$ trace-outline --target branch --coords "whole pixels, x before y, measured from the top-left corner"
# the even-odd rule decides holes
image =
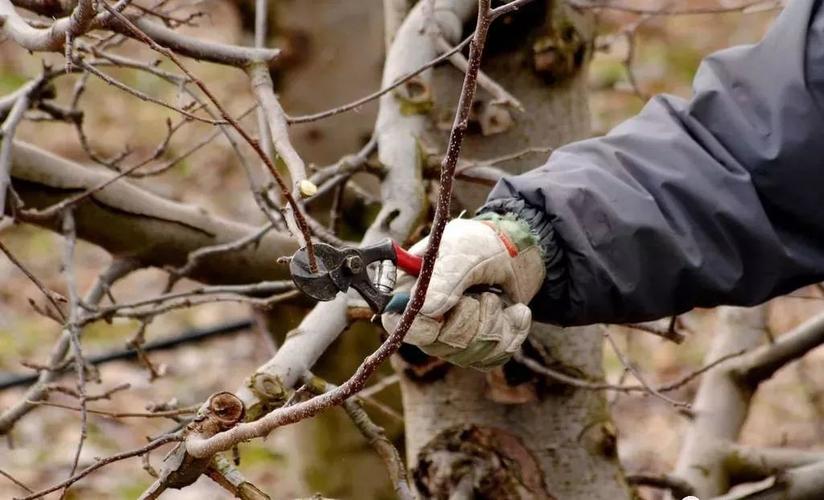
[[[705,372],[693,403],[694,417],[684,440],[674,473],[694,486],[696,497],[709,498],[726,492],[729,487],[729,478],[723,463],[727,456],[726,444],[735,442],[746,418],[753,392],[750,387],[740,383],[738,377],[734,376],[734,365],[721,365]],[[750,309],[726,307],[720,310],[720,328],[714,339],[708,357],[716,359],[743,349],[752,349],[759,345],[765,337],[766,320],[764,305]]]
[[[729,444],[725,466],[731,478],[734,483],[757,481],[789,469],[824,461],[824,452],[820,451],[784,448],[760,447],[747,446],[736,444]]]
[[[8,434],[16,422],[35,407],[32,402],[44,399],[48,394],[48,386],[62,371],[61,367],[72,343],[73,333],[66,327],[50,353],[47,369],[41,372],[36,383],[28,389],[22,399],[3,411],[0,415],[0,435]],[[97,281],[82,301],[89,304],[95,304],[101,300],[105,290],[115,281],[130,273],[136,267],[133,261],[121,260],[116,260],[99,276]]]
[[[276,152],[283,161],[289,171],[293,188],[298,183],[306,178],[306,171],[305,164],[292,145],[288,133],[288,126],[285,113],[274,93],[274,88],[268,67],[260,65],[253,65],[247,71],[255,98],[261,110],[263,110],[267,119],[270,136]]]
[[[373,422],[357,400],[349,399],[343,403],[344,410],[357,428],[379,455],[387,469],[397,497],[401,500],[413,500],[414,498],[409,486],[407,472],[399,453],[397,449],[385,435],[385,430]],[[314,376],[308,376],[304,383],[316,394],[322,394],[334,390],[336,386]]]
[[[6,207],[6,197],[7,193],[10,189],[10,178],[12,146],[17,127],[24,117],[24,113],[28,110],[32,100],[32,95],[44,80],[41,78],[30,82],[23,87],[23,92],[16,98],[0,128],[0,207]],[[4,215],[0,212],[0,220]]]
[[[65,321],[65,315],[57,302],[64,302],[67,300],[62,295],[50,289],[29,270],[14,256],[2,242],[0,242],[0,249],[6,256],[20,271],[24,273],[31,282],[35,284],[50,303],[54,309],[55,314],[62,320]]]
[[[493,102],[508,106],[523,112],[525,111],[521,102],[501,85],[482,71],[478,73],[478,85],[492,95]],[[467,71],[468,61],[460,52],[456,52],[449,56],[450,63],[457,69],[462,72]],[[452,51],[451,45],[442,36],[438,36],[438,43],[439,49],[445,53]]]
[[[29,493],[34,493],[34,491],[23,483],[10,474],[0,469],[0,474],[19,487],[25,491]]]
[[[199,60],[242,68],[254,63],[273,64],[281,52],[277,49],[253,48],[201,40],[174,31],[158,23],[136,16],[127,16],[131,21],[154,41],[184,56]],[[7,34],[20,45],[32,51],[62,51],[67,34],[70,30],[76,38],[80,27],[78,21],[72,21],[71,17],[63,17],[53,22],[50,28],[39,29],[31,27],[17,13],[9,0],[0,0],[0,32]],[[108,29],[127,36],[134,37],[130,29],[122,22],[106,13],[101,13],[90,21],[86,29]],[[32,0],[15,0],[15,4],[47,17],[71,15],[60,5],[59,13],[52,2]],[[89,0],[84,0],[78,4],[88,4]],[[85,16],[79,20],[85,22]]]
[[[752,387],[756,387],[760,383],[769,378],[779,369],[803,356],[808,352],[824,343],[824,314],[820,314],[806,322],[792,331],[780,337],[775,343],[766,345],[749,354],[738,363],[736,369],[738,375]]]
[[[217,109],[221,115],[241,136],[247,142],[266,165],[279,187],[282,195],[287,201],[291,208],[295,224],[303,237],[303,244],[307,250],[309,270],[313,272],[317,272],[317,265],[312,243],[310,230],[300,209],[289,188],[286,184],[272,161],[261,148],[259,142],[252,138],[227,111],[207,86],[188,69],[171,50],[158,44],[137,26],[120,13],[103,3],[102,6],[117,19],[124,23],[136,38],[146,44],[153,50],[167,57],[195,83]]]
[[[543,365],[537,361],[524,355],[521,350],[512,357],[515,361],[525,366],[535,373],[545,376],[555,381],[567,384],[578,388],[592,390],[604,390],[624,392],[648,392],[647,387],[641,384],[634,385],[626,384],[611,384],[602,382],[586,380],[571,376]],[[653,388],[658,392],[669,392],[680,388],[704,373],[727,361],[743,355],[748,351],[741,350],[736,352],[730,352],[679,378],[674,381],[661,384]]]
[[[293,117],[288,117],[288,124],[294,124],[305,123],[319,120],[359,108],[370,101],[377,99],[383,96],[427,70],[449,59],[449,57],[463,50],[472,39],[474,32],[450,50],[438,56],[434,54],[432,59],[424,62],[419,66],[411,70],[407,73],[399,75],[392,80],[387,81],[386,74],[394,74],[386,67],[384,73],[383,86],[380,90],[354,101],[329,110],[312,114]],[[406,44],[395,44],[400,47]],[[386,60],[389,61],[389,55]]]
[[[665,16],[712,14],[735,12],[747,12],[755,10],[764,10],[781,7],[781,0],[750,0],[734,6],[712,7],[672,8],[665,5],[657,8],[644,8],[616,2],[609,0],[594,1],[584,0],[565,0],[570,6],[580,9],[602,9],[619,11],[642,15]]]
[[[682,344],[686,337],[675,329],[675,316],[670,323],[670,328],[660,328],[655,322],[641,323],[634,323],[620,324],[617,326],[643,331],[660,337],[676,344]]]
[[[92,195],[75,208],[78,236],[105,249],[115,256],[127,256],[145,266],[179,267],[185,264],[187,255],[201,248],[239,240],[256,230],[251,227],[214,216],[194,207],[172,202],[134,186],[125,180],[120,180]],[[15,142],[12,155],[12,172],[13,184],[27,206],[37,208],[52,206],[69,197],[93,188],[111,178],[112,174],[86,168],[24,143]],[[276,232],[271,232],[261,239],[258,246],[229,253],[212,254],[203,258],[190,274],[193,279],[211,283],[254,283],[264,280],[288,279],[288,269],[274,264],[279,256],[292,254],[298,247],[294,240]],[[31,220],[21,214],[20,219],[52,229],[57,229],[57,219]]]
[[[141,456],[159,447],[172,442],[181,441],[182,438],[176,434],[159,437],[143,447],[133,450],[121,453],[97,460],[91,465],[82,470],[68,479],[62,482],[22,498],[19,500],[33,500],[44,496],[50,493],[69,486],[95,471],[109,464],[138,456]]]
[[[13,40],[22,47],[32,52],[41,51],[59,51],[63,48],[67,37],[76,37],[88,30],[93,20],[95,13],[91,0],[80,0],[69,17],[65,17],[54,21],[49,28],[35,28],[29,25],[16,11],[10,0],[0,0],[0,31]]]
[[[269,66],[275,63],[280,53],[280,49],[246,47],[202,40],[176,32],[158,23],[152,22],[144,18],[128,17],[135,25],[155,42],[180,54],[197,60],[210,62],[242,68],[255,63],[263,63]],[[112,19],[110,27],[121,34],[132,36],[132,32],[126,26]]]
[[[186,449],[193,457],[206,457],[228,449],[242,441],[267,435],[277,427],[308,418],[331,406],[339,405],[363,388],[367,380],[381,364],[399,348],[414,318],[422,306],[431,276],[444,228],[448,222],[455,168],[458,161],[464,136],[466,132],[477,81],[477,75],[489,26],[492,20],[488,0],[479,0],[479,4],[475,34],[470,48],[469,67],[466,73],[442,169],[441,184],[432,232],[429,237],[429,243],[423,258],[423,267],[416,283],[415,291],[396,328],[376,351],[367,357],[350,378],[334,390],[301,403],[275,410],[256,421],[243,423],[227,431],[205,438],[195,433],[189,435],[186,441]]]
[[[672,405],[677,408],[682,408],[689,409],[690,405],[681,401],[677,401],[663,394],[646,382],[645,377],[642,376],[638,370],[625,355],[620,349],[617,344],[608,331],[604,330],[604,336],[612,348],[621,363],[639,382],[650,394]]]
[[[662,489],[667,489],[671,491],[673,496],[680,499],[691,496],[694,492],[693,488],[685,481],[677,477],[666,475],[634,474],[626,475],[626,480],[628,484],[636,486],[644,486]]]
[[[790,469],[752,488],[747,488],[743,491],[738,491],[714,498],[714,500],[815,500],[821,498],[821,494],[824,489],[824,462],[817,462],[812,464]]]
[[[208,476],[226,490],[230,492],[236,498],[243,500],[268,500],[271,498],[259,489],[253,484],[245,479],[238,469],[224,456],[218,455],[213,460],[206,472]]]

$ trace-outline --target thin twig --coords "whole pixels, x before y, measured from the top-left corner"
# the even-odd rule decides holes
[[[664,339],[675,343],[676,344],[681,344],[686,338],[683,334],[675,330],[675,323],[670,323],[669,327],[665,329],[657,327],[653,324],[645,323],[629,323],[617,325],[627,328],[638,330],[658,336]]]
[[[41,79],[38,79],[28,85],[29,90],[23,93],[18,97],[0,128],[0,219],[4,218],[4,212],[6,204],[6,195],[11,189],[11,157],[14,137],[17,127],[24,117],[24,113],[28,110],[31,100],[30,92],[37,88]]]
[[[77,61],[78,65],[101,79],[108,84],[120,89],[144,101],[153,103],[165,108],[176,112],[188,118],[210,125],[215,125],[226,124],[225,120],[214,120],[196,115],[180,107],[172,105],[129,86],[110,76],[84,61]]]
[[[36,492],[18,500],[35,500],[55,491],[69,486],[95,471],[109,464],[138,456],[142,456],[150,451],[166,444],[184,440],[180,434],[168,434],[155,439],[143,447],[113,455],[99,460],[67,479],[57,484]]]
[[[413,496],[409,486],[407,471],[397,449],[386,436],[385,429],[375,424],[357,400],[350,399],[343,402],[343,408],[356,427],[380,456],[387,469],[397,497],[401,500],[414,500]],[[303,378],[305,387],[313,393],[319,395],[327,393],[336,389],[335,385],[328,382],[308,372]]]
[[[34,493],[34,491],[23,483],[7,472],[1,469],[0,470],[0,474],[8,479],[16,485],[22,489],[29,493]]]
[[[200,248],[188,254],[187,260],[185,265],[172,271],[175,276],[186,276],[205,258],[212,255],[231,252],[241,250],[250,245],[256,244],[270,231],[274,228],[274,224],[269,222],[257,230],[253,231],[248,235],[235,241],[229,242],[222,244]]]
[[[604,330],[603,334],[609,343],[618,358],[627,370],[631,372],[636,379],[649,391],[649,393],[667,402],[676,407],[687,409],[691,408],[689,403],[677,401],[665,395],[647,383],[645,379],[630,361],[626,357],[608,331]]]
[[[754,0],[734,6],[677,8],[660,7],[654,8],[645,8],[609,1],[598,1],[596,2],[584,0],[565,0],[569,5],[575,8],[582,9],[602,9],[620,11],[641,15],[666,16],[713,14],[737,12],[747,12],[761,7],[765,10],[775,8],[780,8],[781,4],[780,0]]]
[[[80,436],[72,464],[70,476],[74,475],[78,467],[80,456],[88,431],[86,391],[86,365],[79,337],[78,317],[79,311],[79,301],[77,290],[74,261],[74,256],[76,241],[76,231],[74,215],[72,210],[66,210],[63,215],[63,233],[65,241],[63,267],[68,292],[69,308],[69,317],[65,327],[69,335],[75,367],[77,372],[77,390],[79,395],[81,422]]]
[[[550,368],[529,357],[525,356],[521,351],[512,356],[515,361],[525,366],[535,373],[542,375],[562,383],[583,389],[592,390],[604,390],[622,392],[646,392],[648,388],[639,384],[611,384],[578,378]],[[727,361],[743,355],[747,352],[746,348],[741,350],[724,355],[696,370],[690,372],[674,381],[662,384],[656,387],[657,392],[669,392],[679,389],[709,370]]]
[[[288,124],[293,124],[304,123],[321,120],[332,116],[356,109],[371,101],[376,99],[391,91],[406,82],[410,80],[422,72],[439,64],[449,59],[450,56],[463,50],[471,41],[476,33],[472,33],[466,38],[453,48],[411,72],[399,78],[390,85],[366,96],[351,102],[332,109],[312,114],[292,117],[287,117]]]
[[[65,322],[66,318],[57,301],[65,302],[66,298],[56,292],[51,290],[20,262],[2,242],[0,242],[0,249],[6,256],[19,270],[25,274],[30,281],[36,285],[50,303],[54,309],[55,313],[59,316],[61,320]]]
[[[118,412],[95,409],[86,409],[86,413],[100,415],[114,419],[131,418],[162,418],[177,417],[183,415],[188,415],[196,413],[199,405],[194,405],[189,407],[173,410],[168,410],[153,412]],[[82,409],[81,407],[46,401],[30,401],[31,404],[57,408],[80,412]]]
[[[171,50],[158,44],[127,18],[103,2],[102,6],[121,21],[134,35],[138,39],[157,52],[167,57],[196,84],[218,110],[221,115],[244,139],[264,162],[280,188],[282,197],[287,200],[293,211],[295,222],[303,237],[306,246],[310,272],[317,272],[317,264],[311,240],[311,232],[300,209],[289,188],[271,160],[260,147],[260,143],[249,135],[240,125],[226,110],[207,86],[189,70]]]
[[[489,7],[489,0],[479,0],[478,12],[475,33],[470,46],[469,67],[466,72],[448,145],[442,168],[441,186],[435,213],[435,219],[415,291],[396,328],[374,353],[368,356],[349,379],[334,390],[301,403],[272,411],[258,420],[239,424],[228,431],[218,433],[210,437],[190,434],[186,442],[187,450],[192,456],[202,458],[230,448],[241,441],[266,435],[277,427],[302,420],[312,416],[329,407],[341,404],[362,389],[369,378],[381,364],[399,348],[416,315],[420,311],[430,281],[442,235],[449,218],[454,174],[466,130],[477,84],[477,76],[489,26],[492,20]]]
[[[397,384],[400,380],[399,375],[395,374],[383,378],[374,384],[364,389],[358,393],[359,397],[365,398],[373,396],[391,386]]]

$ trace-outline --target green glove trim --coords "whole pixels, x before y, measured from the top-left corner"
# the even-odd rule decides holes
[[[538,238],[532,231],[527,222],[519,218],[514,214],[510,213],[503,215],[492,212],[487,212],[472,218],[475,220],[493,222],[497,228],[507,236],[517,248],[520,251],[538,244]]]

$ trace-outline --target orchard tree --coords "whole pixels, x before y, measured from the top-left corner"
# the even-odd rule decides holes
[[[774,340],[767,335],[765,307],[722,310],[713,346],[702,367],[663,384],[649,383],[602,325],[567,329],[535,322],[527,345],[505,367],[486,373],[454,367],[401,343],[426,291],[445,223],[465,210],[474,210],[499,177],[539,166],[554,147],[590,136],[587,71],[593,52],[610,41],[595,37],[597,14],[607,9],[626,11],[637,19],[616,35],[630,46],[625,64],[633,91],[642,94],[631,70],[634,35],[641,24],[656,16],[780,7],[776,1],[757,1],[693,9],[673,4],[653,8],[582,0],[393,0],[281,6],[276,22],[288,26],[291,14],[322,26],[314,43],[345,43],[353,48],[352,60],[329,62],[341,72],[322,81],[300,80],[305,100],[362,76],[371,61],[383,60],[380,88],[352,102],[309,115],[288,114],[275,91],[299,92],[287,78],[293,60],[303,57],[298,36],[281,49],[266,47],[273,9],[263,0],[240,6],[255,34],[252,47],[192,37],[185,28],[199,21],[195,11],[170,2],[0,0],[0,31],[6,42],[45,60],[40,74],[0,100],[0,199],[6,224],[32,224],[63,235],[61,262],[67,294],[55,292],[25,267],[24,259],[0,243],[0,249],[43,293],[32,306],[61,326],[49,358],[35,367],[39,376],[20,399],[0,413],[0,434],[11,435],[17,423],[50,409],[49,395],[69,395],[82,419],[71,474],[48,485],[20,485],[29,500],[62,491],[112,463],[149,454],[160,447],[170,452],[156,468],[147,467],[155,482],[140,498],[156,498],[166,490],[185,488],[205,474],[238,498],[266,498],[270,485],[247,482],[231,452],[332,407],[340,405],[377,452],[398,498],[632,499],[639,485],[669,490],[674,497],[811,499],[824,497],[824,454],[785,448],[751,448],[736,443],[759,384],[824,341],[824,315]],[[83,351],[84,329],[123,317],[140,324],[129,344],[140,353],[150,321],[171,311],[228,301],[244,303],[273,323],[289,307],[306,313],[270,358],[238,387],[222,387],[196,408],[157,407],[141,416],[171,418],[170,430],[143,446],[81,465],[79,460],[97,401],[123,388],[90,389],[95,373]],[[428,233],[430,240],[416,292],[394,333],[369,324],[371,313],[355,292],[313,305],[295,289],[283,261],[304,245],[312,256],[314,242],[357,247],[391,239],[409,245]],[[260,224],[234,221],[159,196],[146,186],[220,136],[238,152],[231,165],[244,171]],[[676,469],[667,475],[633,474],[620,466],[608,395],[631,393],[659,399],[691,420]],[[101,154],[83,124],[97,105],[86,84],[96,78],[150,106],[172,111],[163,139],[142,158],[127,149],[116,155]],[[308,123],[350,145],[358,143],[358,127],[345,127],[347,116],[362,126],[370,115],[357,112],[377,102],[377,116],[361,149],[325,167],[307,166],[292,132]],[[373,353],[360,352],[361,366],[336,384],[322,379],[311,371],[325,351],[354,323],[366,325],[384,340]],[[81,165],[14,138],[22,121],[45,119],[69,123],[88,160]],[[362,406],[379,390],[398,381],[402,390],[405,458]],[[230,110],[197,63],[210,63],[245,75],[252,102],[240,113]],[[165,289],[131,302],[118,301],[109,291],[115,282],[147,266],[162,269],[169,275]],[[108,251],[111,261],[88,290],[78,290],[74,249],[79,238]],[[378,41],[362,34],[350,40],[340,24],[314,19],[322,9],[383,21],[383,35]],[[379,204],[357,242],[340,230],[341,212]],[[679,344],[689,323],[673,318],[657,323],[626,326]],[[175,85],[180,98],[172,103],[129,84],[128,73]],[[173,154],[169,145],[181,128],[208,125],[210,133]],[[605,344],[624,365],[627,376],[609,383],[602,368]],[[126,56],[119,48],[136,45],[153,51],[150,57]],[[375,381],[376,369],[390,362],[397,374]],[[684,387],[699,384],[694,402],[683,400]],[[61,95],[59,82],[72,82],[70,95]],[[177,285],[187,278],[203,285],[182,289]],[[57,384],[67,373],[74,378],[69,386]]]

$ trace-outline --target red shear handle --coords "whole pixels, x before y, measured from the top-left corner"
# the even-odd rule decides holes
[[[409,274],[417,277],[420,273],[422,267],[423,261],[422,257],[417,256],[410,253],[405,250],[397,243],[393,241],[392,243],[396,258],[396,264],[400,269]]]

